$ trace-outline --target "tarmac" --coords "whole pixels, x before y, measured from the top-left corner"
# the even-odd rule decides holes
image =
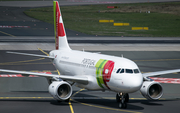
[[[73,86],[73,95],[69,104],[64,102],[59,103],[52,98],[48,92],[48,83],[46,79],[42,77],[10,77],[4,78],[0,77],[0,105],[0,111],[4,113],[19,112],[27,112],[25,113],[40,112],[50,113],[54,112],[69,113],[87,112],[85,113],[100,112],[98,113],[109,112],[114,113],[118,112],[127,113],[125,112],[138,113],[143,113],[141,112],[150,113],[154,112],[157,113],[167,113],[172,112],[177,113],[179,112],[180,96],[179,84],[162,84],[164,93],[163,97],[157,101],[148,101],[141,95],[139,91],[134,93],[130,93],[130,101],[128,105],[127,109],[119,109],[115,99],[116,93],[107,91],[103,92],[99,91],[89,91],[82,89]],[[180,53],[171,51],[108,51],[101,51],[101,54],[107,54],[117,56],[123,56],[132,60],[136,62],[140,69],[142,73],[157,71],[180,68]],[[18,70],[23,70],[37,72],[46,72],[57,73],[56,69],[48,59],[44,59],[28,56],[24,56],[12,54],[7,54],[5,50],[0,50],[0,68]],[[15,51],[35,54],[45,54],[40,51],[29,50],[17,50]],[[179,78],[180,74],[176,73],[162,76],[160,77],[171,78]],[[0,73],[0,75],[6,75],[9,73]],[[44,51],[48,53],[50,51]]]

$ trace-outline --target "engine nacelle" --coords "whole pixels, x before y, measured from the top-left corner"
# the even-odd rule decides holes
[[[163,89],[160,83],[152,81],[145,81],[142,86],[140,90],[141,94],[146,98],[150,100],[156,100],[160,98],[163,94]]]
[[[72,88],[70,84],[64,81],[53,81],[49,86],[49,93],[57,100],[66,100],[70,98],[72,94]]]

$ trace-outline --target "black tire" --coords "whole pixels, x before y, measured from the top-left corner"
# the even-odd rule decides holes
[[[129,102],[129,94],[127,92],[125,95],[125,102]]]
[[[126,102],[124,103],[120,102],[119,104],[119,108],[124,109],[128,108],[127,107],[127,103]]]
[[[127,108],[127,104],[126,101],[123,105],[123,108],[126,109]]]
[[[116,94],[116,102],[120,103],[118,102],[120,102],[120,98],[118,94]]]
[[[123,103],[121,102],[119,102],[119,108],[123,109],[121,108],[123,108]]]
[[[121,100],[121,95],[120,97],[117,93],[116,95],[116,102],[118,102],[118,104]]]

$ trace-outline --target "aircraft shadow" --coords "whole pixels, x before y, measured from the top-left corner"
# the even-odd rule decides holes
[[[97,106],[106,107],[110,108],[119,109],[119,105],[116,101],[115,99],[105,99],[99,96],[97,96],[89,95],[92,93],[90,90],[89,94],[83,94],[85,93],[83,92],[87,93],[86,89],[85,91],[81,92],[77,94],[73,97],[70,99],[74,100],[70,102],[73,104],[74,103],[80,103],[80,104],[84,103],[88,105],[92,105]],[[143,105],[158,106],[163,106],[163,102],[166,101],[177,101],[177,99],[173,99],[163,100],[153,101],[137,99],[130,99],[128,103],[127,110],[142,110],[145,108],[141,106]],[[67,102],[62,102],[55,100],[52,98],[45,98],[41,97],[43,98],[31,98],[13,99],[0,99],[1,103],[3,101],[7,101],[11,102],[14,101],[31,102],[41,102],[50,103],[51,105],[62,106],[67,106],[70,104]],[[20,93],[18,92],[25,93],[43,93],[48,94],[48,92],[46,91],[13,91],[15,94],[15,92]],[[74,94],[77,91],[73,91]]]
[[[117,103],[115,99],[106,99],[99,96],[94,96],[90,95],[91,93],[90,91],[89,94],[83,94],[84,90],[83,92],[81,92],[76,95],[75,96],[73,100],[75,100],[74,102],[84,103],[86,104],[90,104],[98,106],[110,107],[111,108],[119,109],[119,103]],[[157,100],[156,101],[150,100],[134,99],[130,99],[128,103],[126,104],[128,105],[127,108],[129,110],[142,110],[145,108],[141,106],[144,106],[142,105],[157,106],[163,106],[163,102],[168,101],[177,101],[177,99],[175,99],[171,98],[173,99]],[[80,97],[78,98],[75,97]]]

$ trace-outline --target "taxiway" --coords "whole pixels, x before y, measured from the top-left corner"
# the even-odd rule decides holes
[[[91,91],[83,90],[73,86],[73,94],[71,102],[72,107],[74,112],[85,112],[89,113],[96,112],[110,112],[114,113],[119,112],[128,112],[137,113],[144,112],[148,113],[157,112],[162,112],[167,113],[173,111],[174,113],[179,111],[180,95],[179,84],[162,84],[164,91],[164,96],[158,101],[148,101],[138,92],[130,94],[130,101],[127,109],[119,109],[117,104],[115,100],[115,93],[106,91],[106,92],[95,91]],[[14,111],[19,112],[26,111],[27,113],[34,112],[43,112],[48,113],[53,112],[72,113],[68,103],[63,102],[59,103],[50,96],[48,92],[48,84],[46,79],[41,77],[29,77],[31,78],[21,77],[13,78],[7,77],[9,78],[0,78],[0,90],[1,88],[0,97],[0,105],[1,112],[8,113]],[[131,59],[136,62],[143,73],[148,72],[164,70],[180,68],[180,52],[159,52],[148,52],[136,51],[138,52],[130,51],[102,51],[102,54],[107,54],[111,55],[120,56],[123,54],[124,57]],[[19,70],[34,71],[43,72],[45,71],[53,73],[58,73],[54,67],[49,60],[45,59],[40,59],[35,57],[7,54],[6,51],[0,50],[0,68]],[[175,74],[164,75],[163,77],[170,78],[179,78],[180,74],[175,73]],[[15,51],[22,52],[38,54],[45,54],[40,51],[23,51],[17,50]],[[5,72],[0,74],[6,74]]]

